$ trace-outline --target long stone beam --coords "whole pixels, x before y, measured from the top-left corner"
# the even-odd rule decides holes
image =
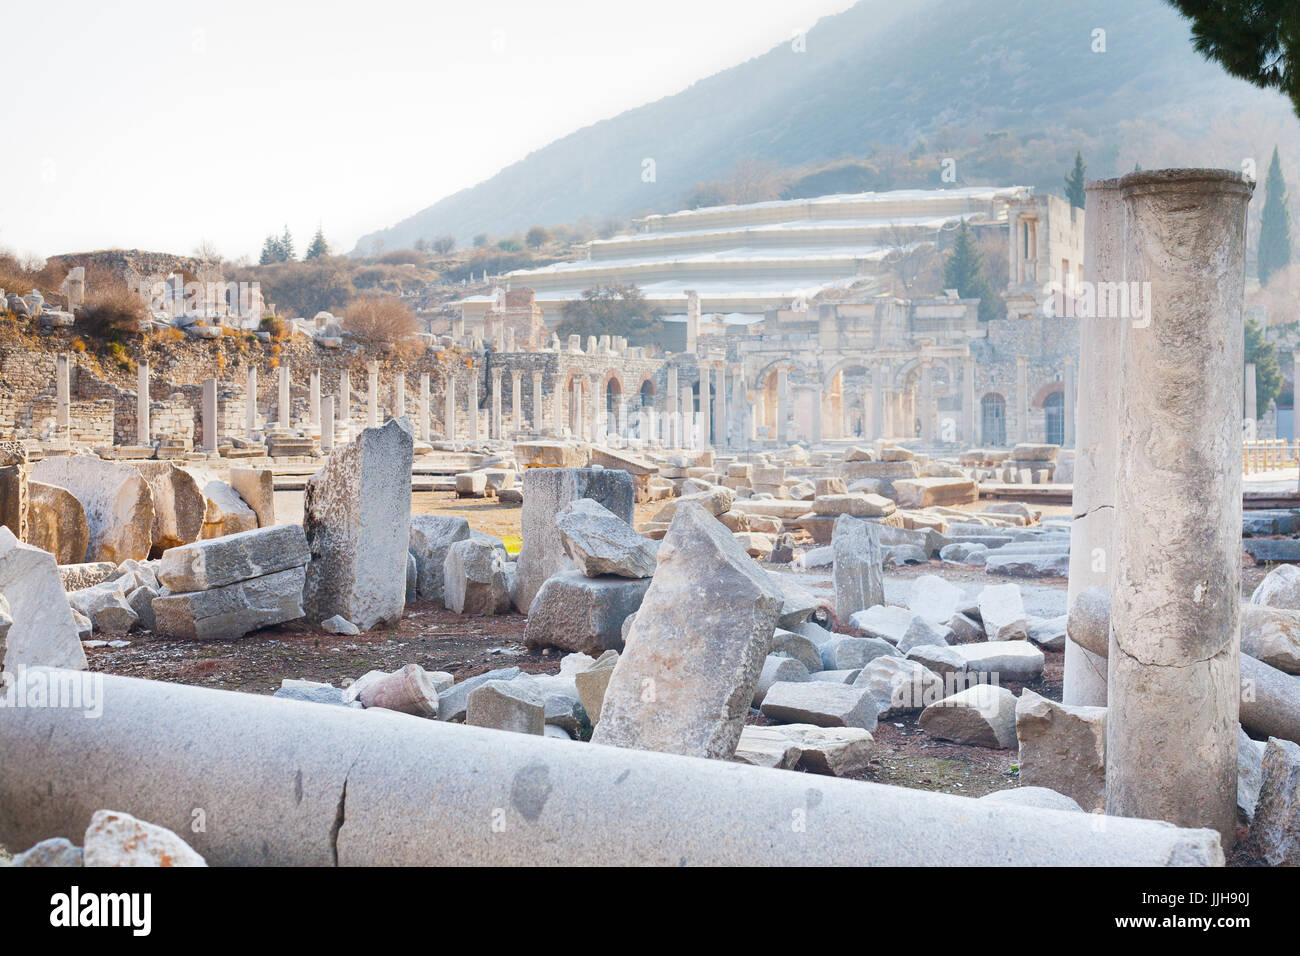
[[[94,720],[71,708],[0,707],[0,842],[15,850],[52,836],[80,837],[95,810],[112,807],[174,830],[214,865],[576,865],[826,865],[1220,865],[1224,860],[1217,833],[1147,821],[1006,805],[882,785],[462,726],[379,711],[364,711],[121,677],[42,671],[78,679],[102,679],[102,715]]]

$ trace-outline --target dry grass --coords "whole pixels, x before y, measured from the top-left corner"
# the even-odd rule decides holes
[[[389,349],[405,347],[414,343],[419,327],[415,316],[405,304],[394,298],[382,296],[363,296],[353,301],[346,310],[342,326],[353,335],[367,343],[380,348]]]
[[[77,325],[90,335],[103,339],[139,334],[141,322],[149,316],[144,303],[138,295],[123,286],[109,286],[92,291],[77,318]]]

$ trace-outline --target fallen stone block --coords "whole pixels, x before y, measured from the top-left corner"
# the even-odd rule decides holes
[[[1004,553],[999,549],[987,553],[984,564],[988,573],[1016,577],[1068,577],[1070,560],[1068,551],[1057,551],[1045,553]]]
[[[84,561],[89,547],[89,530],[83,507],[78,499],[65,488],[31,480],[27,484],[28,502],[25,541],[53,554],[60,565],[73,565]]]
[[[303,603],[309,620],[320,621],[340,613],[364,631],[399,621],[405,606],[405,586],[410,540],[411,484],[414,439],[402,420],[364,431],[352,442],[333,451],[323,468],[306,483],[303,527],[311,552]]]
[[[118,563],[131,558],[142,560],[149,556],[154,518],[153,498],[148,484],[136,467],[103,460],[91,455],[47,458],[30,466],[29,479],[65,488],[81,502],[89,533],[89,544],[84,561],[108,561]]]
[[[444,597],[443,569],[448,550],[456,542],[466,540],[470,537],[470,529],[467,521],[462,517],[434,515],[412,515],[410,521],[410,533],[409,550],[415,557],[417,568],[417,592],[420,597],[429,600],[442,601]]]
[[[758,726],[745,726],[742,731],[732,760],[753,766],[775,769],[793,769],[802,755],[802,750],[795,741],[779,732],[779,728]]]
[[[619,655],[617,651],[609,650],[600,655],[590,666],[575,673],[573,677],[580,701],[593,727],[597,724],[600,718],[605,693]]]
[[[1300,743],[1300,679],[1287,674],[1248,655],[1241,655],[1240,662],[1241,696],[1240,701],[1240,724],[1253,734],[1260,737],[1276,737]]]
[[[469,692],[466,720],[468,725],[518,733],[544,735],[546,723],[545,705],[542,697],[524,682],[491,680]]]
[[[864,666],[854,681],[854,686],[865,689],[875,704],[878,720],[920,710],[945,697],[945,684],[943,678],[916,661],[897,657],[881,657]]]
[[[1024,682],[1036,680],[1041,676],[1045,660],[1043,652],[1028,642],[1005,641],[958,645],[949,648],[964,662],[962,672],[971,675],[983,675],[986,680]]]
[[[852,727],[821,727],[810,724],[785,724],[770,729],[794,741],[801,751],[797,767],[808,772],[836,776],[844,776],[865,770],[869,764],[874,747],[873,737],[866,729]]]
[[[918,720],[919,726],[933,737],[971,745],[997,749],[1011,749],[1017,747],[1016,728],[1016,698],[1008,689],[980,683],[927,706]]]
[[[1103,658],[1108,658],[1109,645],[1111,600],[1109,590],[1098,586],[1088,586],[1079,591],[1067,610],[1067,636],[1074,643],[1094,654]]]
[[[960,611],[967,601],[961,589],[937,575],[927,574],[917,578],[912,582],[907,601],[907,607],[922,618],[936,624],[943,624]]]
[[[136,466],[149,486],[153,498],[154,520],[151,532],[151,555],[158,556],[165,550],[198,540],[203,532],[208,504],[193,475],[168,460],[138,462]]]
[[[125,635],[138,624],[138,616],[127,601],[124,578],[120,578],[67,594],[68,603],[77,611],[89,618],[96,633],[111,635]]]
[[[453,544],[448,550],[443,572],[444,588],[444,604],[446,608],[460,614],[487,616],[506,613],[510,606],[509,584],[505,564],[497,550],[489,544],[470,538]]]
[[[335,616],[327,619],[321,623],[322,629],[329,633],[338,635],[349,636],[355,636],[361,633],[360,629],[345,618],[340,615]]]
[[[292,524],[255,529],[224,537],[204,540],[170,549],[162,555],[157,573],[159,583],[173,593],[199,591],[220,587],[306,565],[312,556],[302,527]]]
[[[455,491],[458,498],[481,498],[486,496],[488,491],[487,475],[482,470],[455,474]]]
[[[789,723],[806,723],[821,727],[855,727],[872,731],[876,726],[875,702],[866,688],[819,681],[802,682],[776,682],[769,688],[760,710],[766,716],[777,721]]]
[[[883,656],[892,656],[901,657],[900,653],[890,642],[877,638],[861,638],[840,634],[835,634],[819,646],[821,668],[828,670],[860,669],[872,661]]]
[[[229,470],[230,485],[255,514],[259,527],[268,527],[276,525],[273,474],[271,469],[231,466]]]
[[[454,684],[448,688],[439,690],[439,702],[438,719],[445,722],[464,720],[468,704],[468,694],[474,689],[492,680],[512,681],[522,673],[519,667],[508,667],[495,669]]]
[[[7,630],[3,654],[0,658],[0,670],[16,670],[21,668],[43,666],[82,670],[86,668],[86,660],[71,607],[64,591],[54,556],[47,551],[19,542],[7,527],[0,525],[0,592],[5,598],[12,623]]]
[[[905,508],[921,508],[970,504],[978,502],[978,489],[976,483],[969,478],[959,477],[921,477],[895,480],[893,484],[898,506]]]
[[[1242,652],[1284,672],[1293,675],[1300,674],[1300,612],[1265,605],[1243,604],[1240,611]]]
[[[556,521],[565,550],[580,572],[591,579],[605,574],[626,578],[649,578],[654,574],[658,550],[656,543],[637,533],[632,526],[592,499],[584,498],[567,503],[557,514]]]
[[[1269,572],[1252,593],[1249,604],[1261,605],[1300,611],[1300,566],[1292,564],[1282,564]]]
[[[1018,786],[993,792],[977,799],[984,802],[1069,812],[1083,813],[1085,809],[1068,796],[1042,786],[1030,786],[1023,783]]]
[[[111,562],[93,562],[57,566],[61,585],[65,591],[72,591],[90,587],[119,575],[118,566]]]
[[[751,703],[752,708],[760,708],[769,688],[779,681],[806,681],[810,678],[807,669],[795,659],[776,655],[768,655],[763,664]]]
[[[92,818],[83,842],[83,858],[85,867],[206,867],[206,861],[173,831],[137,819],[129,814],[108,810],[99,810]]]
[[[855,613],[884,603],[883,574],[883,552],[876,527],[868,522],[845,515],[836,519],[831,546],[834,552],[833,579],[835,594],[835,614],[841,620],[850,619]]]
[[[1068,615],[1061,615],[1055,618],[1030,620],[1027,634],[1029,640],[1043,648],[1060,651],[1064,650],[1067,636]]]
[[[978,599],[979,612],[988,641],[1028,640],[1028,623],[1019,586],[1014,584],[985,586],[980,592]]]
[[[823,665],[820,648],[816,642],[805,635],[778,627],[774,632],[771,653],[796,659],[811,673],[822,669]]]
[[[1300,866],[1300,747],[1294,742],[1271,737],[1267,742],[1263,755],[1261,784],[1252,831],[1264,861],[1272,866]]]
[[[1266,743],[1253,740],[1239,724],[1238,729],[1238,795],[1237,800],[1240,819],[1249,824],[1254,821],[1262,781],[1262,762]]]
[[[897,509],[895,502],[881,495],[862,492],[854,493],[828,494],[815,498],[812,504],[812,511],[818,515],[833,517],[845,515],[858,518],[884,517],[893,514]]]
[[[881,639],[895,645],[902,640],[917,615],[909,609],[888,605],[880,604],[854,614],[849,619],[850,625],[871,637]]]
[[[206,590],[160,596],[153,601],[156,633],[161,636],[191,640],[232,640],[252,631],[304,617],[302,599],[306,572],[302,566]]]
[[[821,602],[812,592],[800,585],[792,575],[774,571],[766,571],[767,579],[776,588],[782,600],[781,607],[776,624],[779,628],[790,629],[810,620],[821,607]]]
[[[439,694],[432,677],[419,665],[411,663],[397,671],[369,680],[356,697],[365,708],[381,708],[420,717],[437,718],[439,710]]]
[[[770,578],[743,553],[729,532],[697,502],[680,506],[660,548],[658,568],[639,609],[629,639],[611,677],[593,743],[723,759],[733,755],[782,607],[782,596]]]
[[[1086,810],[1105,809],[1105,791],[1106,707],[1067,705],[1049,700],[1026,689],[1016,703],[1015,728],[1019,744],[1019,778],[1022,786],[1042,786],[1070,797]]]
[[[621,650],[624,643],[622,631],[624,621],[639,609],[651,582],[650,578],[632,579],[624,577],[589,577],[580,570],[560,572],[545,581],[529,609],[523,638],[529,647],[556,647],[567,651],[598,655],[609,649]]]
[[[905,655],[911,648],[924,645],[947,645],[953,634],[945,626],[928,621],[919,615],[915,615],[903,636],[897,644],[898,654]]]
[[[212,539],[258,529],[257,516],[236,492],[226,483],[212,478],[204,484],[202,491],[205,501],[204,519],[200,539]]]

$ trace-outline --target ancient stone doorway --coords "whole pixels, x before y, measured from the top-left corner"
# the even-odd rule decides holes
[[[1006,440],[1005,399],[999,394],[991,393],[984,396],[981,401],[981,443],[988,447],[1005,447]]]

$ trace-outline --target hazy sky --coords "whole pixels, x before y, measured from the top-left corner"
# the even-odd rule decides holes
[[[258,253],[263,236],[289,224],[301,252],[319,221],[337,251],[346,251],[362,233],[392,224],[458,189],[470,186],[570,131],[685,88],[697,80],[788,41],[822,16],[849,8],[853,0],[371,0],[356,2],[63,2],[6,5],[0,121],[8,145],[0,154],[0,248],[45,255],[120,246],[189,254],[205,238],[229,258]]]

